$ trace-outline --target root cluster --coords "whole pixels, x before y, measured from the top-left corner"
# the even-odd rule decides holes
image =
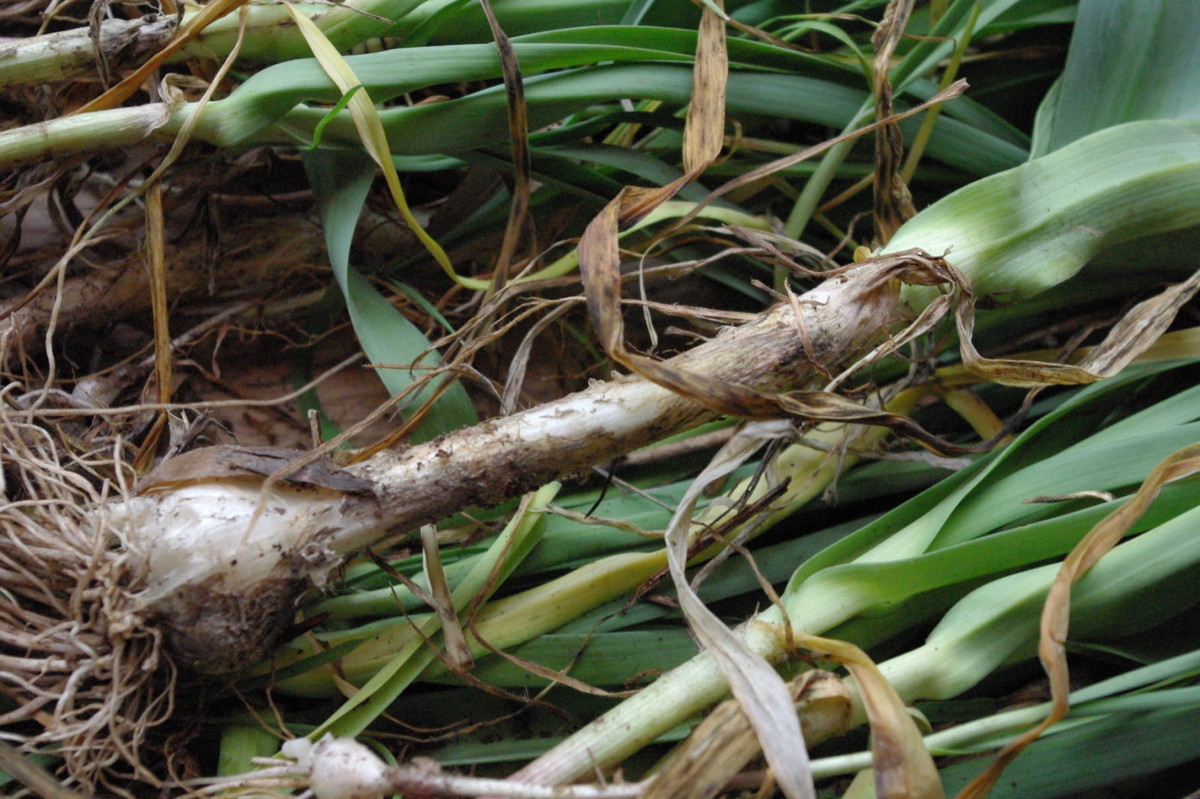
[[[117,548],[102,513],[112,482],[101,478],[114,473],[116,442],[108,453],[95,447],[82,452],[64,427],[47,427],[35,421],[37,394],[19,396],[21,386],[12,383],[0,393],[0,587],[0,736],[25,750],[54,752],[71,780],[87,791],[126,794],[129,781],[157,781],[144,765],[149,732],[172,715],[174,668],[162,654],[159,635],[142,623],[132,604],[139,579],[136,557]]]

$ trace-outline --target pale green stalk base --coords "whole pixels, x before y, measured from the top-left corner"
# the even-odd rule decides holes
[[[1004,304],[1022,300],[1065,282],[1100,252],[1135,239],[1200,225],[1200,120],[1147,120],[1110,127],[1016,168],[973,183],[932,205],[903,226],[884,249],[893,253],[917,246],[937,256],[946,251],[948,260],[970,277],[976,296]],[[902,296],[912,308],[925,307],[935,292],[930,288],[908,287]],[[1152,264],[1130,263],[1128,280]]]

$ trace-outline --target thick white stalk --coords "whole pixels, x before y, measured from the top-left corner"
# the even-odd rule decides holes
[[[260,456],[232,453],[222,448],[189,452],[173,471],[170,461],[140,487],[140,494],[109,510],[128,549],[143,556],[149,568],[140,606],[163,624],[182,665],[201,672],[227,673],[239,670],[264,653],[284,631],[298,597],[311,586],[322,587],[344,558],[395,529],[409,530],[468,508],[492,505],[713,418],[713,411],[644,379],[628,376],[601,383],[563,399],[446,435],[425,444],[379,454],[361,464],[315,476],[308,472],[263,492],[262,476],[286,468],[289,454],[269,453],[265,467]],[[825,282],[792,304],[780,305],[668,362],[674,369],[765,391],[790,390],[824,379],[830,369],[858,353],[891,325],[898,292],[887,266],[872,263]]]

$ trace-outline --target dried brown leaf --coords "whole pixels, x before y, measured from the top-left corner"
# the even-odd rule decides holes
[[[728,73],[728,62],[724,19],[706,8],[699,27],[691,98],[685,124],[683,144],[684,171],[693,177],[706,168],[719,156],[724,137],[726,88]],[[715,4],[723,10],[723,0],[715,0]]]
[[[80,108],[74,113],[84,113],[117,107],[134,94],[152,73],[162,65],[171,56],[180,50],[190,42],[210,24],[245,5],[248,0],[215,0],[203,6],[193,18],[176,32],[170,43],[148,60],[140,67],[116,85]]]
[[[289,466],[308,456],[304,451],[265,447],[247,447],[223,445],[195,449],[166,459],[141,478],[137,486],[138,492],[143,494],[173,490],[182,486],[223,480],[240,479],[261,482],[282,471],[281,483],[300,488],[321,488],[350,494],[370,494],[374,484],[337,467],[328,459],[314,459],[294,469]]]
[[[1134,306],[1110,331],[1103,342],[1092,350],[1080,365],[1088,371],[1106,377],[1115,375],[1154,344],[1174,320],[1180,308],[1192,298],[1200,287],[1200,270],[1182,283],[1169,287],[1158,295]]]
[[[511,155],[513,160],[513,184],[509,215],[499,254],[496,259],[491,288],[492,293],[502,288],[507,279],[511,263],[527,219],[531,194],[531,164],[528,137],[528,122],[522,76],[517,56],[510,40],[501,27],[493,12],[489,0],[481,0],[481,5],[486,17],[498,51],[506,94]]]
[[[941,799],[943,791],[938,771],[917,727],[899,696],[874,663],[862,650],[850,643],[789,630],[777,634],[789,636],[793,644],[842,664],[853,676],[871,728],[871,746],[876,798],[881,799]]]
[[[711,799],[723,789],[731,778],[743,769],[762,750],[744,712],[737,700],[727,700],[710,712],[684,743],[670,754],[640,799]],[[805,743],[810,746],[843,733],[849,726],[851,705],[846,686],[829,671],[813,670],[797,675],[787,683],[789,694],[799,713]]]
[[[446,577],[438,543],[436,525],[425,525],[420,528],[423,567],[430,590],[433,608],[441,621],[445,653],[458,671],[473,667],[474,660],[454,606],[451,589]]]
[[[972,343],[974,326],[973,299],[967,278],[951,266],[952,281],[959,287],[957,319],[963,365],[976,376],[999,384],[1020,387],[1034,387],[1048,385],[1082,385],[1115,375],[1153,344],[1173,321],[1178,311],[1200,288],[1200,270],[1184,282],[1168,288],[1156,296],[1140,303],[1112,328],[1102,343],[1091,349],[1086,359],[1078,365],[1049,363],[1027,360],[989,359],[980,355]]]
[[[896,121],[890,121],[875,129],[875,165],[873,174],[875,238],[876,247],[885,245],[899,227],[916,213],[908,188],[900,174],[904,154],[903,137]],[[872,40],[877,52],[872,65],[876,120],[890,120],[893,116],[892,88],[888,76],[892,57],[913,9],[914,0],[891,0]]]

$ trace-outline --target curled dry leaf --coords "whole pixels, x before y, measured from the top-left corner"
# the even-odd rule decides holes
[[[871,730],[871,749],[876,798],[881,799],[943,799],[943,789],[938,771],[914,721],[907,711],[902,700],[869,656],[856,646],[847,642],[807,634],[756,620],[753,625],[761,629],[769,629],[786,642],[786,646],[803,648],[822,658],[828,658],[844,666],[853,678],[855,691],[866,713]]]
[[[144,494],[173,490],[183,486],[227,480],[244,480],[259,483],[278,474],[281,484],[297,488],[321,489],[347,493],[370,493],[373,487],[370,482],[341,469],[325,458],[311,459],[303,451],[268,447],[247,447],[222,445],[207,447],[189,451],[164,460],[140,479],[137,485],[137,493]]]
[[[904,149],[902,134],[896,121],[891,121],[875,129],[875,167],[873,173],[873,183],[875,236],[877,247],[886,244],[905,221],[916,214],[908,187],[900,175]],[[893,116],[892,88],[888,75],[893,55],[913,9],[913,0],[891,0],[882,21],[871,40],[877,51],[872,65],[876,120],[890,120]]]
[[[641,799],[710,799],[718,794],[732,777],[742,770],[762,750],[739,701],[727,700],[718,706],[700,723],[683,744],[670,754],[643,795]],[[843,733],[848,728],[851,708],[849,694],[844,684],[831,673],[823,670],[802,672],[787,683],[789,693],[797,708],[805,743],[810,746]]]
[[[963,364],[974,376],[1004,385],[1019,387],[1035,387],[1049,385],[1082,385],[1115,375],[1153,344],[1173,321],[1178,311],[1200,288],[1200,270],[1183,282],[1167,288],[1158,295],[1136,305],[1110,330],[1103,342],[1090,350],[1086,359],[1078,365],[1049,363],[1026,360],[992,359],[981,356],[972,343],[974,327],[973,295],[965,275],[951,267],[959,292],[956,314]]]

